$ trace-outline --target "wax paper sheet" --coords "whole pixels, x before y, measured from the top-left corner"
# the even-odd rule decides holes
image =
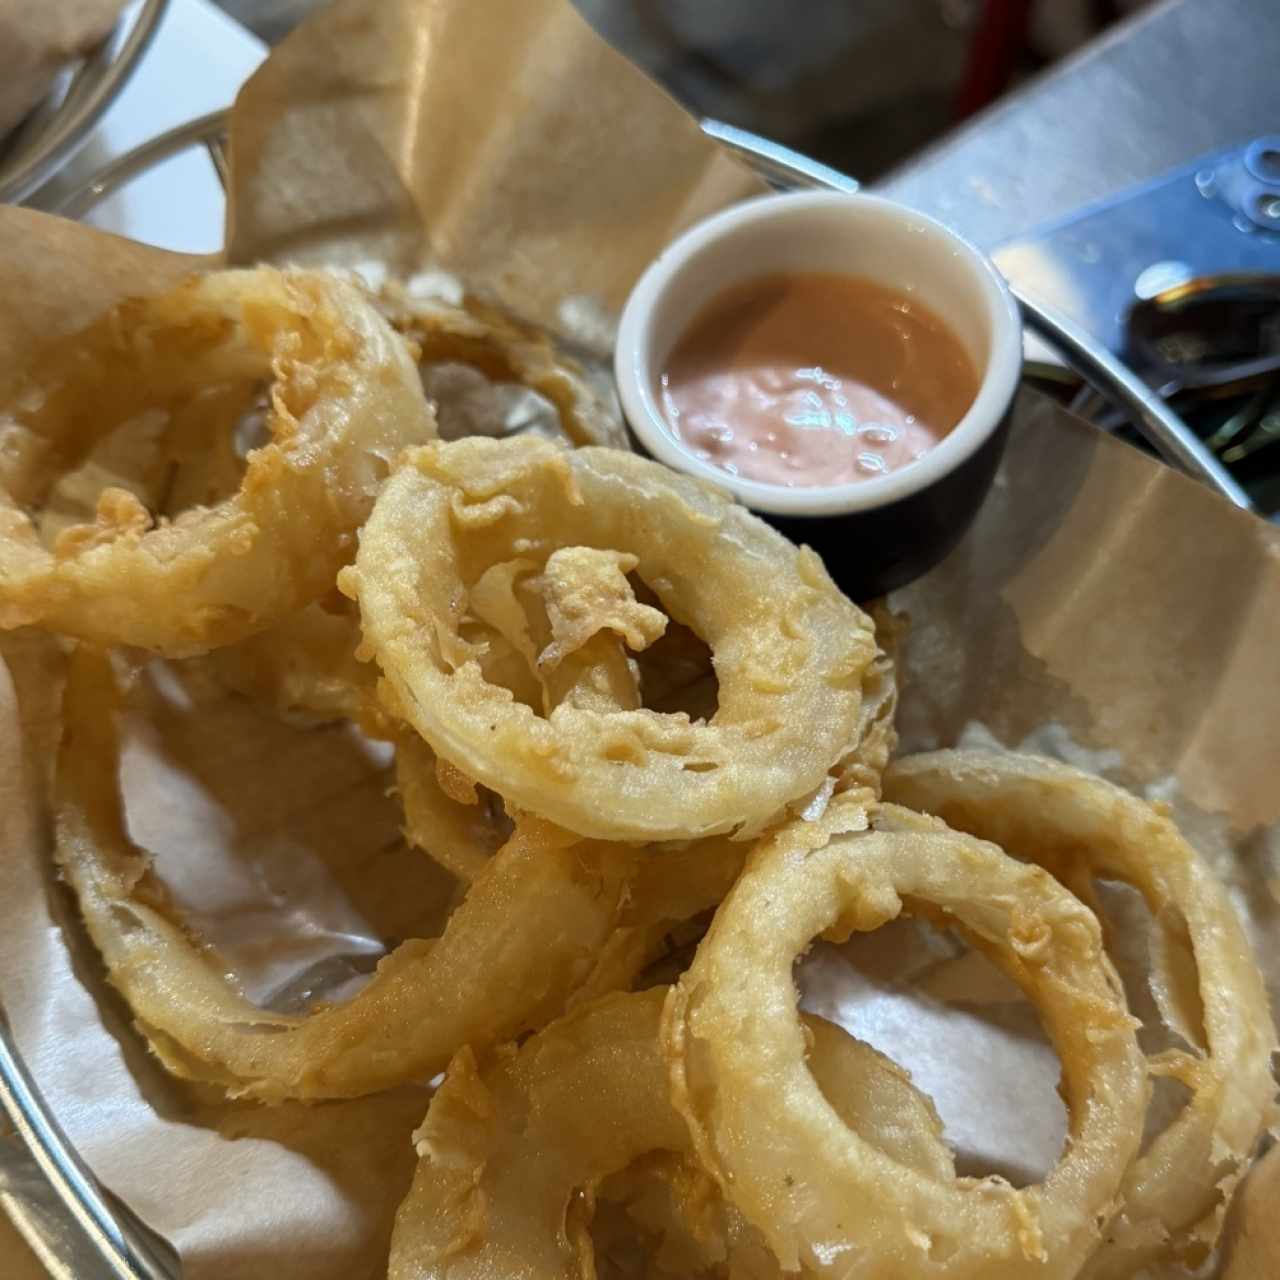
[[[475,293],[543,326],[584,354],[606,351],[618,305],[643,265],[689,220],[759,189],[756,179],[717,150],[661,91],[598,41],[568,6],[546,0],[343,0],[286,41],[242,93],[234,116],[227,256],[357,266],[371,283],[395,275],[427,294]],[[946,563],[892,601],[909,618],[900,724],[904,747],[991,741],[1072,758],[1170,804],[1230,887],[1275,987],[1280,974],[1280,791],[1273,783],[1280,754],[1280,547],[1275,530],[1228,507],[1203,489],[1029,395],[1019,406],[1006,460],[974,530]],[[57,732],[61,652],[42,635],[17,633],[0,648],[0,993],[18,1045],[68,1134],[103,1183],[176,1249],[187,1278],[321,1280],[381,1275],[392,1214],[412,1175],[410,1133],[427,1105],[426,1085],[354,1102],[270,1109],[226,1102],[168,1079],[133,1032],[49,867],[47,778]],[[386,947],[436,927],[453,890],[400,840],[384,755],[346,729],[283,725],[188,672],[153,663],[136,678],[122,778],[131,832],[257,998],[290,1007],[352,989]],[[1031,1179],[1052,1160],[1063,1131],[1056,1062],[1031,1013],[996,975],[942,936],[902,925],[843,949],[819,948],[801,978],[806,1002],[889,1050],[937,1100],[962,1166]],[[0,383],[42,339],[77,328],[122,294],[149,291],[202,264],[30,213],[0,209]],[[523,429],[539,412],[507,388],[485,388],[432,386],[492,431]]]

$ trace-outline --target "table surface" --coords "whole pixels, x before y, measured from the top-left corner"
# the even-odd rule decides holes
[[[880,190],[936,215],[987,247],[1214,149],[1280,128],[1280,4],[1275,0],[1166,0],[909,162],[880,184]],[[127,90],[58,184],[63,189],[87,176],[108,159],[163,130],[229,103],[236,88],[264,56],[264,47],[203,0],[175,0],[155,45]],[[203,157],[192,155],[159,180],[183,191],[183,199],[155,199],[153,191],[141,190],[101,214],[103,224],[170,247],[205,251],[216,247],[222,224],[216,182]],[[0,1205],[38,1219],[56,1208],[42,1192],[30,1162],[16,1157],[11,1140],[0,1137]],[[0,1274],[19,1280],[40,1274],[40,1267],[0,1214]],[[93,1280],[82,1253],[62,1260],[78,1280]],[[202,183],[210,193],[209,210],[191,216]]]
[[[1125,24],[890,174],[878,189],[947,221],[986,249],[1124,188],[1157,176],[1206,152],[1280,129],[1280,4],[1275,0],[1168,0]]]

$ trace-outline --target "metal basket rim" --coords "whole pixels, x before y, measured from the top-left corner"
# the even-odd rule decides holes
[[[145,0],[133,14],[122,14],[99,46],[84,56],[64,96],[41,127],[8,162],[0,162],[0,203],[19,203],[28,197],[53,175],[87,139],[89,133],[125,87],[155,35],[170,0]]]

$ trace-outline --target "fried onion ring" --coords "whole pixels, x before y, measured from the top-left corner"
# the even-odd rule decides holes
[[[597,1205],[616,1204],[624,1213],[624,1240],[631,1244],[638,1224],[649,1241],[650,1272],[682,1278],[698,1275],[782,1276],[777,1263],[759,1236],[721,1196],[716,1182],[689,1153],[654,1153],[605,1180],[598,1189]],[[912,1084],[909,1074],[888,1058],[826,1020],[805,1013],[801,1020],[809,1045],[807,1063],[821,1091],[841,1119],[892,1158],[926,1176],[945,1177],[954,1173],[954,1155],[943,1139],[943,1125],[930,1099]],[[601,1250],[598,1214],[594,1235]]]
[[[638,666],[627,654],[626,642],[639,652],[662,634],[668,619],[658,610],[638,603],[624,574],[634,567],[634,557],[577,546],[553,552],[541,573],[534,561],[522,557],[491,565],[469,591],[470,609],[475,618],[492,628],[515,653],[519,653],[542,691],[536,704],[546,715],[563,703],[586,711],[636,710],[641,704]],[[486,671],[488,683],[505,684]]]
[[[682,847],[666,846],[639,859],[614,931],[601,950],[591,974],[570,1000],[571,1008],[609,992],[629,989],[640,974],[668,951],[668,940],[676,929],[718,906],[741,872],[750,845],[721,836],[696,841]]]
[[[723,1276],[755,1280],[771,1280],[782,1275],[765,1242],[721,1195],[718,1187],[690,1153],[655,1151],[640,1158],[625,1169],[603,1179],[596,1193],[590,1231],[597,1274],[617,1280],[627,1277],[643,1277],[647,1280],[703,1280]]]
[[[641,704],[638,667],[627,653],[644,651],[664,633],[668,620],[661,610],[637,601],[626,576],[638,566],[637,556],[578,546],[557,549],[549,557],[541,573],[529,586],[540,594],[545,612],[547,641],[536,656],[536,667],[547,689],[548,712],[561,704],[588,711],[637,710]]]
[[[611,933],[636,854],[630,849],[580,839],[537,821],[525,822],[479,872],[439,939],[407,941],[382,960],[374,977],[352,1000],[297,1017],[257,1008],[240,993],[215,954],[191,938],[144,851],[129,841],[117,780],[119,688],[109,660],[81,646],[71,657],[55,792],[56,858],[78,899],[89,934],[155,1053],[175,1075],[221,1084],[230,1094],[268,1100],[351,1097],[435,1074],[464,1043],[482,1048],[543,1024],[560,1013]]]
[[[876,655],[872,623],[839,593],[812,551],[796,547],[714,489],[638,457],[602,449],[560,450],[540,440],[465,440],[412,451],[385,487],[361,536],[356,565],[340,574],[339,586],[359,602],[365,641],[410,722],[437,753],[520,808],[597,839],[678,840],[731,831],[746,837],[781,815],[789,803],[814,791],[857,738],[863,674]],[[541,567],[563,546],[627,552],[668,613],[691,626],[712,648],[719,685],[718,711],[709,723],[643,709],[606,712],[559,705],[545,719],[484,679],[477,653],[459,634],[473,587],[491,567],[521,556]]]
[[[376,673],[355,657],[359,642],[359,627],[352,604],[340,595],[336,602],[311,603],[271,628],[231,645],[223,646],[198,659],[222,685],[270,709],[282,719],[323,722],[348,719],[360,724],[375,737],[387,736],[376,694]]]
[[[1123,1183],[1121,1208],[1100,1251],[1083,1275],[1118,1280],[1161,1258],[1176,1257],[1195,1267],[1204,1261],[1218,1237],[1225,1208],[1264,1130],[1277,1119],[1270,1059],[1278,1043],[1264,986],[1239,922],[1220,884],[1166,815],[1113,784],[1058,762],[1036,757],[972,751],[939,751],[896,761],[885,776],[885,793],[894,800],[937,815],[956,828],[998,842],[1016,856],[1041,865],[1074,888],[1083,876],[1122,881],[1140,892],[1165,938],[1165,954],[1191,959],[1156,975],[1161,1006],[1193,1010],[1193,1017],[1177,1019],[1191,1038],[1186,1051],[1171,1049],[1151,1059],[1151,1073],[1178,1078],[1191,1092],[1190,1102],[1131,1167]]]
[[[681,847],[665,846],[660,857],[649,857],[638,864],[618,926],[603,949],[593,973],[573,997],[571,1007],[610,991],[629,989],[643,971],[667,952],[669,940],[678,929],[719,905],[739,875],[751,846],[717,835]],[[878,798],[881,776],[897,739],[893,721],[897,700],[896,663],[890,655],[880,652],[864,676],[858,748],[841,761],[802,809],[797,821],[810,822],[821,819],[833,797],[839,795],[846,806],[860,803],[869,809]]]
[[[323,723],[346,719],[356,722],[369,737],[391,740],[402,736],[396,727],[400,716],[389,711],[377,694],[377,668],[356,658],[361,641],[357,609],[352,601],[335,591],[265,631],[188,661],[203,666],[221,685],[264,706],[284,720]],[[484,627],[469,627],[465,638],[483,652],[480,661],[487,680],[511,688],[518,700],[541,707],[545,690],[523,655],[515,651],[500,633]]]
[[[124,302],[87,330],[53,346],[11,395],[0,425],[0,627],[35,624],[99,643],[136,645],[171,657],[200,653],[264,629],[329,590],[399,449],[435,437],[435,425],[406,346],[358,290],[324,274],[262,268],[214,273],[188,280],[167,294]],[[99,494],[96,523],[65,528],[49,549],[41,541],[34,518],[54,484],[97,441],[160,410],[179,419],[229,386],[251,387],[271,382],[267,445],[249,453],[238,492],[213,506],[195,506],[171,518],[156,516],[126,490],[110,487]]]
[[[863,692],[856,746],[832,771],[833,793],[838,794],[866,788],[879,796],[882,775],[897,746],[896,716],[899,694],[898,682],[900,635],[905,623],[894,617],[882,604],[871,608],[879,650],[863,677]]]
[[[1124,1173],[1139,1146],[1148,1092],[1144,1062],[1094,915],[1039,868],[1015,862],[996,848],[909,812],[886,806],[874,831],[859,830],[866,819],[837,800],[820,824],[792,824],[758,845],[668,1002],[663,1031],[675,1104],[689,1123],[699,1157],[746,1219],[764,1234],[784,1268],[854,1278],[884,1276],[1065,1279],[1074,1276],[1098,1242]],[[1070,1144],[1043,1183],[1019,1191],[996,1177],[977,1179],[918,1173],[878,1150],[836,1116],[804,1065],[805,1041],[797,1020],[793,962],[818,935],[837,941],[892,920],[904,910],[925,912],[959,929],[1003,967],[1037,1004],[1064,1062],[1063,1093],[1070,1111]],[[814,848],[815,828],[825,828],[826,842]]]
[[[396,785],[404,811],[406,838],[467,885],[475,881],[509,836],[511,823],[498,821],[488,804],[483,804],[473,783],[467,795],[452,794],[441,777],[442,767],[448,769],[417,736],[406,730],[396,741]]]
[[[430,397],[435,389],[432,365],[454,362],[467,365],[495,383],[518,383],[538,393],[554,406],[565,438],[572,444],[626,447],[626,435],[617,405],[591,385],[584,371],[568,358],[556,351],[549,337],[474,297],[465,298],[460,306],[415,297],[402,286],[389,282],[379,294],[379,306],[395,328],[414,344],[423,370],[423,385]],[[474,428],[456,431],[445,414],[441,426],[444,439],[474,434]]]
[[[720,836],[664,849],[660,858],[646,858],[638,866],[617,928],[603,949],[593,973],[573,997],[571,1007],[610,991],[629,989],[643,971],[667,952],[670,938],[681,927],[720,904],[739,875],[751,846]],[[858,748],[840,762],[802,810],[798,821],[820,820],[834,795],[842,795],[845,806],[860,803],[869,808],[878,798],[882,773],[897,741],[894,719],[897,701],[896,663],[891,655],[880,652],[864,676]]]
[[[415,1138],[421,1158],[410,1193],[399,1210],[392,1242],[390,1280],[512,1276],[571,1279],[595,1274],[589,1228],[597,1190],[614,1174],[613,1194],[636,1197],[637,1181],[625,1176],[634,1162],[655,1153],[690,1156],[690,1134],[670,1103],[658,1034],[665,988],[608,997],[561,1018],[516,1049],[508,1046],[481,1070],[469,1048],[455,1058]],[[900,1069],[835,1026],[807,1016],[803,1022],[812,1072],[839,1114],[895,1160],[928,1176],[941,1176],[953,1167],[936,1112]],[[690,1234],[689,1201],[706,1191],[693,1166],[674,1162],[658,1175],[669,1176],[673,1210],[658,1229],[670,1248],[683,1241],[712,1265],[725,1261],[730,1251],[750,1247],[772,1276],[781,1274],[755,1234],[715,1195],[701,1204],[704,1230]]]
[[[1253,1280],[1280,1275],[1280,1225],[1277,1221],[1276,1207],[1280,1202],[1280,1147],[1276,1147],[1254,1167],[1232,1207],[1232,1230],[1229,1237],[1222,1280]]]
[[[470,883],[511,834],[512,825],[490,792],[482,798],[475,785],[435,755],[423,741],[380,704],[376,695],[376,670],[355,658],[360,636],[353,603],[339,595],[336,609],[312,604],[267,631],[190,661],[207,669],[219,683],[293,723],[354,721],[367,736],[395,743],[396,788],[404,813],[403,835],[410,844],[428,854],[463,884]],[[512,655],[502,651],[486,656],[486,670],[510,679]]]

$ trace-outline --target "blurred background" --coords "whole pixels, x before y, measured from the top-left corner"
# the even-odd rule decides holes
[[[864,180],[876,178],[1040,70],[1067,55],[1148,0],[574,0],[599,31],[653,75],[690,109],[771,136]],[[320,0],[218,0],[224,9],[270,43],[277,41],[318,4]]]

